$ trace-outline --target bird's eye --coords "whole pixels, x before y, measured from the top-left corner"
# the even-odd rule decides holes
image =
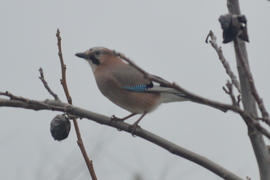
[[[102,53],[99,51],[95,51],[95,55],[98,56]]]

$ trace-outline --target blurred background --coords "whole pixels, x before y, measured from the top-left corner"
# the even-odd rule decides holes
[[[9,91],[15,95],[38,100],[52,99],[39,79],[39,67],[43,68],[46,79],[53,91],[58,94],[61,100],[66,101],[60,82],[61,73],[55,34],[58,27],[61,31],[63,54],[67,69],[67,80],[74,105],[105,115],[123,117],[129,113],[110,102],[99,92],[89,65],[84,61],[74,56],[74,54],[96,46],[103,46],[123,53],[148,72],[157,75],[201,96],[224,103],[230,103],[230,98],[221,89],[229,79],[214,50],[210,45],[205,43],[205,39],[210,29],[216,34],[223,51],[233,70],[237,75],[233,44],[222,45],[222,32],[218,20],[219,16],[227,13],[226,1],[209,0],[205,1],[133,1],[117,0],[113,1],[81,0],[36,1],[32,0],[18,1],[0,1],[0,20],[1,24],[0,35],[0,91]],[[37,112],[30,110],[0,107],[0,179],[11,180],[23,179],[32,180],[70,180],[91,179],[76,141],[74,126],[67,140],[60,142],[54,141],[49,132],[50,120],[60,112],[42,111]],[[244,178],[248,176],[254,179],[259,179],[257,164],[247,133],[246,125],[238,115],[232,112],[224,113],[209,107],[189,102],[163,104],[154,112],[146,116],[140,124],[143,128],[172,142],[206,157]],[[78,124],[89,156],[93,161],[98,179],[103,180],[119,179],[132,180],[168,180],[183,179],[188,180],[207,179],[216,180],[221,179],[211,172],[184,159],[171,154],[167,151],[138,137],[134,138],[129,134],[94,122],[83,118]],[[248,30],[250,41],[247,45],[250,64],[257,88],[267,108],[270,104],[270,89],[269,80],[270,54],[269,47],[270,33],[269,15],[269,1],[257,1],[247,0],[240,2],[242,12],[248,18]],[[126,121],[133,124],[138,116]]]

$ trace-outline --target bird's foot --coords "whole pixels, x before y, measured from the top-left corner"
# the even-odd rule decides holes
[[[141,128],[138,124],[142,118],[143,118],[146,113],[144,113],[134,124],[129,126],[129,131],[131,132],[132,136],[133,136],[135,137],[134,132],[135,134],[135,130]],[[123,118],[119,118],[114,115],[112,115],[110,119],[112,120],[110,121],[117,121],[115,122],[120,121],[122,122],[131,117],[137,114],[133,113]],[[117,130],[121,131],[120,129]]]
[[[110,121],[123,121],[123,119],[119,118],[114,115],[112,115],[110,119],[112,120]]]
[[[133,123],[135,124],[129,126],[129,130],[134,138],[135,136],[135,134],[134,134],[136,130],[137,129],[141,129],[141,128],[138,124],[138,122]]]
[[[119,118],[114,115],[112,115],[110,119],[111,121],[115,121],[115,122],[119,121],[123,122],[123,119]],[[117,128],[118,131],[123,131],[121,129]]]

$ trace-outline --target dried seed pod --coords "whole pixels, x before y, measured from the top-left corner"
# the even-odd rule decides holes
[[[56,115],[53,119],[50,124],[50,128],[51,134],[54,139],[59,141],[63,140],[67,138],[69,134],[71,125],[69,119],[64,114],[62,115]]]

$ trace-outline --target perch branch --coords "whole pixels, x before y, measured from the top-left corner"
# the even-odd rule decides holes
[[[88,111],[90,113],[85,113],[86,111],[76,107],[68,104],[57,101],[50,100],[40,101],[32,100],[14,95],[6,91],[7,92],[1,92],[0,90],[0,96],[5,96],[10,98],[11,99],[6,99],[0,98],[0,107],[14,107],[21,108],[30,109],[38,111],[39,110],[43,110],[60,111],[76,117],[85,118],[92,120],[101,124],[104,124],[132,133],[130,129],[124,130],[126,129],[122,129],[122,126],[116,126],[117,124],[112,121],[110,122],[105,122],[99,118],[102,116],[94,116],[97,114],[90,111]],[[239,113],[242,118],[246,121],[248,121],[253,124],[256,124],[259,128],[263,130],[262,133],[263,134],[270,139],[270,134],[264,127],[260,126],[260,125],[257,120],[254,120],[254,117],[250,114],[249,114],[238,107],[230,105],[220,103],[220,106],[222,106],[225,108],[229,109],[234,112]],[[142,128],[137,128],[139,129],[134,132],[134,134],[140,136],[136,133]],[[112,126],[111,123],[116,125]]]
[[[0,92],[0,95],[8,96],[9,97],[11,96],[15,98],[12,100],[0,98],[0,106],[22,108],[36,110],[43,110],[58,111],[66,113],[75,116],[92,120],[98,123],[103,124],[131,133],[130,124],[120,121],[112,121],[110,117],[107,117],[84,109],[65,103],[53,100],[37,101],[15,96],[9,93]],[[212,161],[204,157],[186,149],[156,135],[141,128],[137,128],[134,133],[135,135],[155,144],[167,150],[171,153],[191,161],[209,170],[224,179],[231,180],[243,180],[243,179]]]

